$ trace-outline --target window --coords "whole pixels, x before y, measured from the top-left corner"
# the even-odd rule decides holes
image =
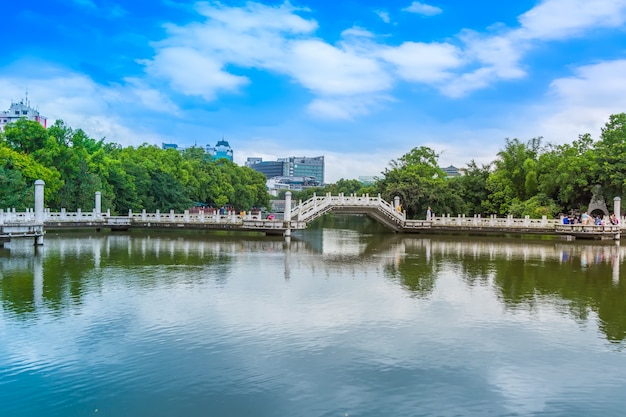
[[[16,110],[15,113],[17,115],[21,114],[20,113],[19,110]]]
[[[22,110],[22,114],[25,115],[29,114],[28,113],[28,110]]]

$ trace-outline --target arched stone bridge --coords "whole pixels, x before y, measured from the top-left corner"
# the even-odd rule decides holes
[[[424,220],[406,219],[406,215],[400,208],[400,200],[397,196],[392,204],[382,199],[380,195],[374,197],[367,195],[336,195],[315,196],[292,207],[291,192],[286,192],[284,216],[271,219],[247,212],[220,214],[214,211],[194,213],[187,210],[183,213],[170,212],[166,213],[129,212],[127,216],[112,216],[110,212],[101,212],[100,192],[96,192],[95,209],[91,212],[67,212],[63,209],[57,213],[43,207],[43,180],[35,183],[35,209],[22,213],[0,210],[0,244],[15,237],[34,237],[37,244],[42,244],[45,229],[64,228],[82,228],[124,230],[135,228],[178,229],[212,229],[236,231],[252,231],[289,236],[292,230],[306,229],[308,224],[326,213],[333,212],[347,214],[366,214],[395,232],[414,233],[515,234],[536,234],[564,236],[570,238],[582,237],[586,238],[619,239],[624,221],[619,225],[596,226],[592,225],[565,225],[558,219],[531,219],[527,216],[521,219],[510,216],[503,218],[460,215],[456,217],[442,216]],[[620,213],[620,198],[615,198],[614,213]]]

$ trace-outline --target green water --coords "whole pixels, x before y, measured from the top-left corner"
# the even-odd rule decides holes
[[[626,306],[625,251],[616,243],[578,242],[388,234],[362,219],[337,217],[286,240],[274,237],[201,233],[48,233],[43,247],[34,249],[29,241],[14,241],[0,251],[0,416],[523,416],[617,416],[626,414]]]

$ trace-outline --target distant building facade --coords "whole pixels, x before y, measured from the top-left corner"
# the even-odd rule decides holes
[[[270,194],[277,195],[280,190],[284,190],[301,191],[307,188],[324,186],[324,156],[318,157],[295,157],[279,158],[275,161],[264,161],[258,157],[248,157],[244,165],[264,174],[267,178],[266,185]]]
[[[276,177],[288,176],[288,170],[285,163],[280,161],[264,161],[260,158],[246,158],[245,166],[249,167],[260,173],[264,174],[268,179]]]
[[[162,148],[163,150],[170,149],[178,150],[178,145],[174,143],[162,143]]]
[[[26,99],[18,102],[12,102],[8,111],[0,111],[0,130],[3,130],[6,125],[17,121],[22,118],[40,123],[43,126],[47,128],[47,118],[41,115],[38,110],[31,107],[27,97]]]
[[[276,196],[282,190],[297,191],[301,191],[307,188],[316,187],[320,187],[322,184],[318,182],[315,177],[297,176],[278,176],[267,179],[266,185],[270,194]]]
[[[253,169],[266,175],[268,179],[276,176],[291,177],[313,177],[318,184],[324,184],[324,156],[317,157],[295,157],[279,158],[275,161],[263,161],[262,158],[254,157],[247,158],[245,165]]]
[[[223,139],[218,141],[215,147],[212,147],[209,145],[206,146],[206,152],[212,156],[215,160],[224,158],[233,161],[233,151],[228,141]]]
[[[446,173],[447,177],[457,177],[462,175],[462,173],[460,169],[455,167],[452,165],[449,166],[444,168],[440,168]]]

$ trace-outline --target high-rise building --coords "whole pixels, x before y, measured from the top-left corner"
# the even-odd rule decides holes
[[[324,184],[324,156],[320,156],[316,157],[299,157],[279,158],[278,161],[282,161],[287,163],[287,176],[304,177],[314,177],[320,184]]]
[[[218,141],[215,147],[212,147],[209,145],[206,146],[206,152],[210,154],[215,160],[223,158],[233,161],[233,151],[227,140],[221,139],[223,140]]]
[[[264,174],[268,179],[275,177],[286,176],[288,171],[286,171],[286,165],[284,162],[276,161],[263,161],[262,158],[255,157],[249,158],[245,161],[245,166],[249,167],[260,173]]]
[[[47,127],[47,118],[40,115],[39,111],[31,107],[27,96],[24,100],[17,102],[12,102],[8,111],[0,111],[0,131],[9,123],[13,123],[22,118],[39,122],[42,126]]]
[[[245,165],[255,170],[264,174],[269,179],[275,177],[312,177],[319,184],[323,184],[324,180],[324,156],[317,157],[296,157],[278,158],[277,161],[263,161],[262,158],[254,157],[247,158]]]

